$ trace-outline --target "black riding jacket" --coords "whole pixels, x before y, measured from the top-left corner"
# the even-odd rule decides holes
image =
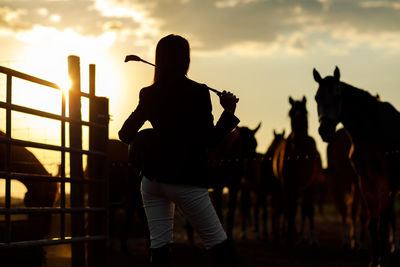
[[[138,106],[125,122],[119,132],[119,137],[123,142],[128,143],[135,139],[136,134],[147,119],[151,123],[157,138],[155,150],[147,152],[152,153],[151,167],[142,170],[145,177],[161,182],[172,184],[186,184],[204,187],[208,187],[208,180],[207,147],[216,145],[223,137],[234,129],[239,122],[238,118],[228,111],[224,111],[215,126],[213,122],[212,108],[209,90],[207,86],[193,81],[185,77],[167,85],[155,82],[152,86],[143,88],[140,92]]]

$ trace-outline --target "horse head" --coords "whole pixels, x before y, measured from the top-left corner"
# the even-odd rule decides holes
[[[285,135],[285,130],[281,131],[283,132],[281,133],[276,132],[275,128],[273,131],[274,137],[274,141],[278,141],[278,142],[284,139]]]
[[[308,114],[306,107],[306,98],[307,97],[303,96],[302,100],[295,100],[291,97],[289,97],[289,103],[291,104],[291,108],[289,112],[289,117],[291,118],[291,122],[292,132],[296,135],[307,135],[308,127],[307,113]]]
[[[342,104],[343,94],[343,84],[340,80],[340,72],[338,67],[336,67],[333,76],[328,76],[322,79],[320,75],[316,69],[313,70],[314,79],[319,85],[315,98],[318,106],[318,114],[320,123],[319,132],[320,136],[322,137],[323,141],[328,142],[333,138],[337,124],[341,121]]]
[[[257,141],[255,137],[256,132],[258,131],[261,126],[261,121],[255,129],[251,129],[247,127],[238,127],[236,128],[239,133],[239,140],[240,140],[238,144],[239,146],[240,156],[243,158],[253,158],[256,153]]]

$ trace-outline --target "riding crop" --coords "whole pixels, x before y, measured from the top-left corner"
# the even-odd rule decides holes
[[[152,66],[157,67],[156,65],[140,58],[139,56],[133,55],[127,55],[124,62],[134,61],[138,61],[148,64]],[[219,96],[222,94],[221,92],[213,88],[208,87],[209,90],[215,93]]]

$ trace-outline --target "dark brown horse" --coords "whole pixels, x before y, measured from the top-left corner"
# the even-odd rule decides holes
[[[254,136],[262,124],[259,124],[254,130],[247,127],[238,127],[224,138],[217,148],[211,150],[209,154],[210,164],[210,186],[213,190],[213,197],[216,210],[221,222],[224,222],[222,199],[223,188],[227,187],[229,190],[228,210],[226,222],[226,230],[228,238],[232,239],[232,234],[234,223],[234,219],[238,194],[240,190],[241,193],[242,233],[246,228],[246,220],[249,216],[250,209],[249,205],[250,195],[249,183],[245,180],[252,175],[252,162],[256,155],[257,142]]]
[[[280,182],[274,174],[273,169],[273,160],[274,154],[279,144],[284,140],[285,136],[285,130],[280,134],[273,130],[274,138],[272,142],[269,146],[263,158],[261,169],[261,180],[259,188],[259,192],[255,208],[255,228],[256,232],[259,232],[258,216],[260,208],[262,211],[262,232],[264,240],[266,240],[268,231],[267,227],[268,225],[268,218],[267,203],[266,196],[269,195],[271,196],[271,200],[272,230],[274,240],[278,241],[280,229],[280,217],[283,209],[282,204],[283,203],[282,198],[281,186]]]
[[[280,181],[284,204],[284,210],[287,226],[287,246],[293,246],[296,234],[296,228],[295,221],[298,203],[301,198],[302,227],[303,237],[306,238],[306,231],[305,220],[308,218],[311,241],[312,245],[316,244],[314,229],[314,185],[320,181],[322,171],[320,158],[314,139],[308,135],[308,115],[306,107],[306,97],[299,101],[296,101],[289,97],[291,108],[289,112],[291,123],[292,132],[286,139],[280,142],[274,154],[273,164],[274,174]]]
[[[52,215],[50,214],[29,214],[26,219],[20,220],[12,221],[12,226],[11,241],[23,241],[44,239],[47,234],[49,233]],[[57,199],[59,191],[59,187],[58,183],[29,180],[21,180],[27,190],[24,197],[24,207],[53,207]],[[40,162],[29,150],[24,147],[18,146],[11,146],[11,159],[10,172],[19,173],[50,176],[50,175]],[[7,265],[7,260],[10,260],[14,266],[26,264],[32,266],[40,266],[45,259],[42,247],[33,247],[29,248],[13,249],[3,251],[0,255],[3,264]],[[0,143],[0,170],[5,171],[6,146],[4,143]],[[4,222],[0,222],[0,239],[4,240],[5,228]],[[4,133],[0,131],[0,136],[5,137]]]
[[[400,114],[391,104],[381,101],[367,92],[340,81],[340,70],[336,67],[333,76],[328,76],[322,79],[319,73],[314,69],[313,73],[315,81],[320,85],[315,97],[317,102],[320,122],[319,133],[324,141],[330,142],[335,132],[336,125],[341,122],[350,134],[354,148],[351,155],[351,160],[359,177],[360,190],[366,202],[370,216],[369,227],[372,246],[372,266],[379,266],[380,262],[387,263],[389,259],[389,223],[393,208],[394,199],[397,189],[400,184],[400,157],[399,153],[400,147]]]
[[[351,152],[352,142],[348,132],[343,127],[337,131],[332,139],[329,143],[327,149],[327,155],[328,167],[326,171],[326,176],[329,187],[333,197],[334,202],[341,216],[343,229],[343,244],[346,249],[351,249],[358,248],[360,240],[365,245],[366,221],[367,219],[366,208],[361,199],[360,191],[358,185],[358,177],[349,158],[350,150]],[[361,225],[360,238],[358,235],[358,220],[360,217],[360,227]]]

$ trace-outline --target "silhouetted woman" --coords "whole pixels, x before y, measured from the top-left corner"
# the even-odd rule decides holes
[[[211,202],[207,188],[207,158],[206,151],[207,147],[217,144],[223,137],[234,129],[239,121],[234,114],[238,99],[232,94],[224,91],[220,96],[220,102],[224,110],[214,127],[210,94],[207,86],[188,79],[186,75],[189,67],[190,59],[190,50],[188,41],[180,36],[171,34],[163,38],[158,42],[156,50],[156,66],[154,76],[154,82],[151,86],[143,88],[140,92],[138,106],[125,122],[119,133],[119,137],[123,142],[128,143],[134,140],[139,130],[146,121],[150,121],[153,127],[152,134],[153,141],[150,152],[151,163],[147,162],[143,167],[142,194],[144,206],[150,231],[152,266],[170,266],[171,244],[173,240],[173,225],[175,205],[179,206],[202,240],[206,249],[210,251],[214,266],[227,266],[228,261],[233,261],[232,249]]]

